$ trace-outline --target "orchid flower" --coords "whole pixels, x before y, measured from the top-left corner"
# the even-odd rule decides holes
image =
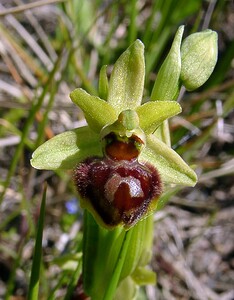
[[[84,226],[84,258],[83,275],[85,291],[94,299],[112,299],[113,291],[119,286],[115,299],[122,299],[123,291],[130,291],[129,286],[134,287],[147,282],[154,282],[155,278],[145,267],[151,258],[150,249],[152,242],[152,213],[157,210],[158,201],[163,192],[171,184],[194,186],[197,181],[196,173],[171,147],[167,120],[181,112],[181,105],[175,101],[183,84],[191,89],[204,83],[212,72],[217,59],[217,51],[209,51],[211,58],[205,63],[201,64],[199,53],[201,49],[205,53],[210,40],[214,49],[217,42],[217,34],[211,31],[195,36],[189,38],[181,49],[181,44],[184,27],[182,25],[177,32],[170,51],[160,70],[152,92],[150,101],[144,102],[143,98],[145,74],[144,45],[140,40],[136,40],[119,58],[115,63],[109,80],[106,73],[106,65],[101,69],[99,83],[99,97],[88,94],[85,90],[78,88],[71,92],[70,98],[83,112],[88,125],[64,132],[47,141],[35,150],[32,156],[31,163],[34,168],[50,170],[73,170],[73,178],[82,206],[88,213]],[[198,62],[195,67],[189,64],[192,60]],[[205,74],[201,81],[196,74]],[[110,285],[108,278],[114,278]],[[104,256],[106,260],[106,265],[103,261]]]

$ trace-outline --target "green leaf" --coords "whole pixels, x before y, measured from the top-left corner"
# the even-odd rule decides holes
[[[116,110],[119,113],[124,110],[130,109],[134,109],[141,104],[143,94],[144,82],[145,71],[144,52],[144,45],[140,40],[136,40],[119,58],[115,64],[110,78],[108,101]]]
[[[173,116],[181,112],[181,108],[179,104],[177,102],[173,101],[152,101],[144,104],[137,108],[136,111],[138,114],[140,122],[140,126],[145,132],[146,133],[150,133],[154,132],[161,123],[168,118]]]
[[[45,211],[46,191],[46,186],[45,186],[43,194],[42,199],[40,210],[40,214],[38,222],[38,227],[34,252],[32,267],[30,280],[28,296],[27,300],[37,300],[38,298],[39,287],[40,273],[41,262],[42,252],[42,243],[43,231],[45,215]]]
[[[130,244],[131,238],[133,231],[131,230],[127,231],[126,231],[118,256],[115,266],[113,270],[112,277],[111,275],[110,280],[104,295],[103,300],[108,300],[113,299],[113,297],[116,291],[119,281],[122,269],[129,250],[130,248]]]
[[[144,267],[149,264],[152,258],[152,248],[153,244],[154,228],[154,215],[152,212],[151,214],[140,222],[145,222],[145,231],[143,235],[141,236],[144,236],[143,245],[143,247],[141,253],[140,259],[138,263],[138,267]]]
[[[138,222],[135,227],[134,225],[130,230],[132,231],[132,236],[130,242],[131,248],[130,246],[121,272],[120,280],[121,279],[123,279],[130,275],[136,268],[139,262],[140,257],[141,257],[144,246],[145,239],[142,239],[143,235],[145,238],[146,219],[145,219],[140,222]]]
[[[146,146],[141,153],[139,157],[140,161],[146,161],[152,164],[156,167],[160,174],[163,182],[168,183],[172,183],[185,185],[189,186],[193,186],[197,183],[197,178],[196,174],[184,161],[177,153],[153,135],[147,136],[146,142]]]
[[[125,234],[125,229],[118,227],[112,230],[108,230],[104,228],[98,224],[90,213],[85,209],[84,214],[84,225],[83,248],[83,274],[82,276],[84,289],[87,295],[88,295],[93,299],[102,300],[106,290],[109,285],[109,282],[114,270]],[[103,260],[105,256],[106,263],[104,265]]]
[[[114,108],[109,104],[105,101],[96,96],[92,96],[89,94],[84,90],[79,88],[80,89],[75,89],[70,95],[72,101],[84,112],[87,122],[92,130],[98,133],[99,133],[102,128],[106,125],[110,123],[113,123],[117,118],[117,114]]]
[[[172,46],[168,55],[162,65],[158,73],[157,78],[155,82],[151,96],[151,100],[176,100],[180,90],[181,85],[180,82],[181,62],[180,49],[182,37],[184,29],[184,26],[180,26],[177,32],[173,42]]]
[[[101,147],[99,141],[99,135],[98,135],[92,131],[86,126],[62,133],[58,135],[47,141],[35,150],[32,156],[31,163],[32,166],[37,169],[55,170],[58,169],[73,169],[79,161],[84,159],[89,156],[102,155]]]

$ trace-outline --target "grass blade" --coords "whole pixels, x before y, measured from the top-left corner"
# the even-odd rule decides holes
[[[4,183],[3,184],[3,190],[0,195],[0,204],[1,204],[4,198],[7,189],[10,183],[12,177],[14,173],[17,166],[17,164],[23,151],[25,144],[26,141],[28,137],[28,134],[34,121],[36,113],[38,112],[43,104],[45,98],[51,83],[58,68],[62,57],[60,56],[57,60],[55,64],[53,69],[50,74],[48,80],[45,84],[42,92],[38,99],[37,103],[33,105],[30,111],[26,122],[22,131],[20,143],[18,144],[16,149],[12,160]]]
[[[45,186],[42,198],[41,206],[40,210],[40,214],[38,222],[38,228],[36,236],[36,240],[34,253],[32,266],[31,273],[30,283],[29,285],[28,300],[37,300],[38,298],[39,287],[40,273],[41,260],[42,252],[42,243],[43,231],[45,215],[45,211],[46,191],[46,186]]]
[[[72,294],[77,284],[80,274],[81,274],[82,266],[81,262],[78,262],[77,267],[72,276],[67,288],[67,292],[64,298],[64,300],[70,300],[72,296]]]

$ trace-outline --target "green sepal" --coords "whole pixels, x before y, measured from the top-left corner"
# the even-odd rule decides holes
[[[100,71],[99,80],[99,97],[102,99],[107,100],[108,96],[109,85],[108,80],[107,74],[106,69],[107,71],[107,65],[106,65],[102,66],[102,67]]]
[[[87,126],[79,128],[69,131],[67,131],[58,135],[47,141],[36,149],[32,155],[31,164],[34,168],[39,169],[53,170],[64,169],[73,169],[76,165],[79,162],[87,157],[102,154],[101,146],[99,140],[99,135],[90,130]]]
[[[145,131],[146,134],[154,132],[161,123],[168,118],[173,116],[181,112],[181,107],[177,102],[173,101],[152,101],[144,104],[140,106],[136,109],[137,114],[138,113],[140,124],[141,129]]]
[[[144,84],[145,69],[144,54],[144,45],[140,40],[136,40],[118,59],[115,64],[110,78],[108,98],[108,103],[115,107],[116,111],[119,113],[124,110],[130,109],[134,109],[141,104],[143,94]]]
[[[180,26],[175,36],[172,46],[168,55],[162,65],[159,71],[152,91],[151,98],[153,100],[176,100],[178,96],[180,89],[181,85],[180,81],[181,63],[180,47],[184,29],[184,26]]]
[[[86,91],[80,88],[79,88],[70,93],[70,97],[73,102],[84,112],[86,120],[91,129],[96,132],[99,133],[102,128],[106,125],[110,123],[113,123],[117,118],[117,114],[114,108],[109,104],[105,101],[96,96],[92,96],[86,92]]]
[[[176,152],[169,147],[163,142],[158,139],[155,135],[152,134],[147,136],[146,141],[146,147],[142,151],[140,155],[139,160],[143,162],[146,161],[150,163],[156,167],[164,183],[172,183],[190,186],[194,186],[197,182],[197,178],[196,174],[185,162]]]

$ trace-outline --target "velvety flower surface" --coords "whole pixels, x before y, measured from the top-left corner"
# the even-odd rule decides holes
[[[149,206],[153,208],[158,197],[161,193],[162,189],[160,177],[156,169],[152,166],[139,164],[137,160],[131,161],[114,161],[107,158],[89,158],[78,165],[74,172],[74,181],[81,196],[83,206],[85,206],[84,202],[88,201],[95,212],[95,216],[103,223],[111,227],[115,226],[122,223],[126,226],[132,226],[149,210]]]

